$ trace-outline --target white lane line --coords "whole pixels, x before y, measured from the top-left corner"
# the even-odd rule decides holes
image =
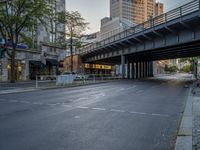
[[[133,114],[146,115],[147,115],[147,113],[141,112],[130,111],[129,113]]]
[[[73,118],[78,119],[80,118],[80,116],[76,116]]]
[[[101,93],[98,95],[105,97],[106,96],[105,93]]]
[[[161,114],[152,113],[151,115],[154,116],[167,117],[169,117],[169,115]]]
[[[109,110],[113,112],[118,112],[122,113],[126,112],[123,110],[113,109]]]
[[[61,106],[69,107],[73,107],[71,105],[64,104]]]
[[[20,101],[17,100],[9,100],[9,102],[14,102],[15,103]]]
[[[34,102],[31,104],[38,105],[43,105],[43,103],[39,102]]]
[[[45,105],[52,106],[56,106],[58,104],[47,104]]]
[[[162,114],[158,114],[154,113],[150,114],[144,112],[140,112],[130,111],[129,113],[133,114],[146,115],[156,116],[163,117],[169,117],[169,115]]]
[[[141,93],[145,90],[138,90],[140,91],[136,91],[136,93]]]
[[[136,86],[133,86],[126,88],[126,90],[132,89],[136,88]]]
[[[82,100],[87,100],[89,98],[81,97],[83,98],[78,98],[77,101]]]
[[[98,110],[105,111],[107,109],[103,108],[91,108],[94,110]]]
[[[63,103],[54,103],[57,105],[61,105]]]
[[[77,106],[74,108],[86,109],[88,109],[88,107],[82,106]]]
[[[18,101],[21,103],[30,104],[30,102],[28,101]]]

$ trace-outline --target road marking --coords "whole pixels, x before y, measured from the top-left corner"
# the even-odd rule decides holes
[[[126,89],[124,88],[119,89],[122,91]]]
[[[63,106],[68,107],[73,107],[71,105],[63,104]]]
[[[115,112],[119,112],[124,113],[125,111],[124,110],[112,109],[109,111]]]
[[[136,91],[136,93],[141,93],[145,90],[138,90],[140,91]]]
[[[134,114],[147,115],[147,113],[141,112],[130,111],[129,113]]]
[[[34,102],[31,104],[38,105],[43,105],[43,103],[39,102]]]
[[[98,110],[105,111],[107,109],[103,108],[91,108],[94,110]]]
[[[9,102],[14,102],[15,103],[20,101],[17,100],[9,100]]]
[[[31,102],[27,101],[18,101],[21,103],[29,104]]]
[[[80,116],[76,116],[73,118],[78,119],[80,118]]]
[[[133,86],[126,88],[126,90],[132,89],[136,88],[136,86]]]
[[[56,106],[58,104],[47,104],[45,105],[52,106]]]
[[[161,114],[152,113],[151,115],[156,116],[165,117],[169,117],[169,115]]]
[[[82,106],[76,106],[76,108],[84,109],[88,109],[88,107]]]
[[[150,114],[144,112],[140,112],[130,111],[129,113],[133,114],[146,115],[156,116],[163,117],[169,117],[169,115],[162,114],[158,114],[154,113]]]
[[[61,103],[56,103],[56,105],[61,105]]]
[[[106,96],[105,93],[101,93],[98,95],[105,97]]]
[[[78,98],[77,101],[82,100],[87,100],[89,98],[81,97],[83,98]]]

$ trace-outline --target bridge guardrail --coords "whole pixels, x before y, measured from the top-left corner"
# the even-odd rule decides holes
[[[80,54],[86,54],[91,52],[95,50],[111,43],[115,41],[120,40],[129,36],[146,30],[162,24],[184,16],[193,12],[198,11],[200,10],[200,0],[195,0],[193,1],[188,3],[180,7],[174,9],[168,12],[161,15],[155,17],[143,23],[137,25],[126,30],[101,41],[94,43],[80,50]]]

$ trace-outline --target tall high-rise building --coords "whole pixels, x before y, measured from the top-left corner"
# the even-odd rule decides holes
[[[153,17],[156,15],[156,8],[157,4],[155,1],[156,0],[110,0],[110,18],[117,17],[121,19],[126,19],[137,24],[144,22]],[[159,8],[164,6],[163,5],[162,3],[158,3]],[[162,8],[157,11],[158,13],[163,12],[163,8]]]
[[[155,6],[155,16],[158,16],[164,13],[164,4],[159,2],[157,2]]]
[[[117,17],[121,19],[124,18],[122,19],[126,19],[130,21],[133,21],[134,12],[133,5],[133,1],[135,0],[110,0],[110,17],[112,18]]]
[[[155,10],[154,12],[155,8],[155,0],[134,0],[133,7],[134,11],[133,22],[138,23],[138,24],[146,21],[152,17],[153,17],[155,13],[154,14]]]

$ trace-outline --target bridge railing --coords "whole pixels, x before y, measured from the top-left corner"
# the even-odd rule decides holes
[[[146,30],[162,24],[166,23],[175,19],[180,18],[184,16],[193,12],[198,11],[200,10],[200,0],[195,0],[193,1],[188,3],[182,6],[172,10],[168,12],[161,15],[155,17],[143,23],[137,25],[117,34],[110,37],[101,41],[94,43],[80,50],[80,54],[85,54],[90,53],[95,50],[105,46],[115,41],[116,41],[120,40],[137,33],[142,32]]]

